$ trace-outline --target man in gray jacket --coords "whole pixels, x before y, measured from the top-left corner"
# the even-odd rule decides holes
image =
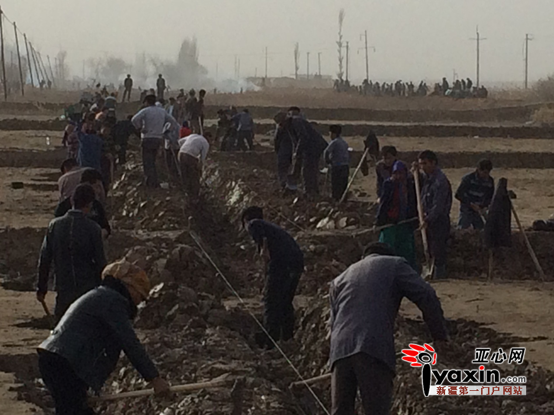
[[[420,277],[403,258],[395,257],[391,247],[385,244],[377,243],[368,247],[366,258],[351,266],[332,282],[330,291],[331,311],[331,330],[330,363],[332,371],[332,415],[354,415],[357,390],[359,388],[365,413],[375,415],[388,415],[390,408],[395,370],[394,325],[402,299],[406,297],[417,305],[435,341],[447,341],[447,334],[441,305],[433,288]]]
[[[164,127],[166,123],[170,123],[175,131],[179,131],[180,127],[176,120],[166,112],[164,108],[156,106],[156,95],[147,95],[144,101],[146,107],[140,111],[133,117],[131,121],[135,128],[141,131],[143,170],[144,168],[145,182],[146,186],[155,188],[159,187],[156,165],[157,154],[163,138]]]
[[[101,281],[101,273],[106,264],[101,229],[99,225],[87,217],[95,200],[95,191],[89,184],[81,184],[76,188],[72,198],[72,208],[62,217],[55,219],[50,223],[41,248],[38,270],[37,300],[43,302],[47,292],[51,265],[54,261],[56,290],[57,294],[55,310],[55,315],[58,321],[72,303],[83,294],[98,286]]]

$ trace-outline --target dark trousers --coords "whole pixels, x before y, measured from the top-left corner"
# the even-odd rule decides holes
[[[468,229],[472,228],[476,230],[480,230],[484,229],[485,224],[480,214],[472,210],[463,210],[465,211],[460,211],[458,225],[458,229]]]
[[[447,254],[447,243],[450,236],[450,219],[447,215],[443,217],[440,217],[436,220],[428,225],[427,231],[429,243],[430,254],[434,261],[436,273],[436,278],[444,277],[446,272]]]
[[[306,156],[303,160],[303,165],[302,172],[304,184],[304,190],[306,194],[311,195],[315,195],[319,194],[319,157],[311,156]]]
[[[200,185],[201,171],[198,159],[191,155],[184,153],[179,152],[179,160],[184,188],[189,197],[198,198],[200,189]]]
[[[156,163],[158,151],[160,144],[160,139],[156,138],[144,138],[142,141],[142,155],[143,169],[145,178],[145,182],[146,186],[155,188],[159,187],[159,183],[158,179]]]
[[[279,152],[277,156],[277,162],[278,178],[280,186],[284,188],[287,186],[289,174],[291,173],[292,159],[292,153]]]
[[[270,263],[268,269],[263,299],[264,303],[264,326],[272,338],[276,341],[282,340],[286,341],[292,338],[294,334],[295,317],[294,312],[293,301],[302,271],[291,268],[290,265],[284,264]]]
[[[177,158],[178,150],[170,149],[164,149],[164,154],[166,165],[169,171],[169,173],[172,177],[177,178],[179,177],[179,173],[177,163],[178,163]]]
[[[394,373],[382,362],[365,353],[359,353],[352,356],[336,361],[333,366],[332,373],[332,406],[331,415],[355,415],[355,402],[358,388],[359,388],[365,415],[388,415],[390,410],[393,388]]]
[[[44,383],[55,401],[56,415],[93,415],[94,411],[88,406],[87,399],[87,394],[88,386],[77,376],[67,360],[56,354],[41,350],[38,352],[39,356],[39,368]]]
[[[157,98],[161,100],[164,99],[164,93],[165,89],[163,88],[157,88]]]
[[[123,95],[122,103],[123,102],[125,101],[126,98],[129,103],[131,96],[131,89],[125,89]]]
[[[243,151],[252,150],[253,150],[253,140],[252,135],[253,135],[252,131],[238,131],[237,134],[237,144],[239,149]]]
[[[331,175],[332,195],[333,199],[339,201],[342,197],[347,187],[349,178],[349,166],[347,165],[345,166],[333,166],[331,169]]]

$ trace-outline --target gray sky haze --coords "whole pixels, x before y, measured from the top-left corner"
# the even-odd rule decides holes
[[[344,40],[350,42],[350,74],[353,81],[360,81],[365,75],[363,44],[360,35],[368,29],[369,44],[377,50],[370,53],[371,78],[381,80],[437,80],[445,75],[451,80],[454,70],[462,77],[475,77],[475,42],[471,41],[477,25],[486,41],[482,42],[482,62],[481,77],[483,82],[523,82],[524,71],[523,46],[526,32],[536,38],[530,44],[530,80],[536,80],[553,72],[554,24],[554,0],[253,0],[11,0],[2,0],[3,11],[25,31],[41,53],[53,56],[60,50],[66,50],[73,74],[82,74],[82,60],[92,57],[111,55],[121,57],[132,62],[136,54],[142,52],[165,59],[176,57],[182,38],[197,36],[200,52],[200,60],[213,77],[217,63],[220,74],[234,75],[235,54],[241,58],[241,76],[263,75],[265,62],[264,49],[269,49],[269,76],[291,75],[294,71],[293,52],[295,42],[299,42],[301,51],[300,72],[306,73],[306,51],[311,53],[311,73],[317,72],[317,53],[321,53],[322,73],[335,75],[337,71],[337,54],[336,45],[339,9],[345,8]]]

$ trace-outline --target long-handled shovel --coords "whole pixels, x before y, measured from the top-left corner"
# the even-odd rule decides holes
[[[531,245],[526,233],[522,225],[518,215],[510,199],[512,213],[523,236],[526,246],[535,266],[540,277],[542,282],[544,282],[546,278],[544,271],[541,266],[539,262],[535,252]]]
[[[228,374],[225,374],[208,382],[179,385],[170,387],[170,392],[174,393],[191,392],[203,389],[214,388],[222,386],[228,383],[230,379]],[[90,402],[99,402],[112,401],[130,398],[137,398],[154,395],[155,393],[153,389],[145,389],[136,391],[124,392],[116,394],[106,395],[102,395],[98,397],[91,397]]]
[[[427,229],[422,225],[425,223],[424,218],[423,203],[422,205],[421,190],[420,179],[418,170],[413,171],[416,190],[417,206],[418,210],[418,214],[421,230],[423,244],[426,263],[422,270],[422,277],[425,279],[432,279],[434,272],[434,259],[431,259],[427,234]]]
[[[341,204],[345,201],[349,191],[353,183],[355,178],[360,170],[363,164],[366,159],[369,152],[369,148],[366,148],[359,163],[350,180],[345,191],[342,196],[339,203],[341,203]]]

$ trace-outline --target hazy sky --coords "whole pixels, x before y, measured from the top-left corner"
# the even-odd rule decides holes
[[[174,58],[184,37],[197,36],[200,49],[200,59],[213,77],[217,63],[220,76],[234,73],[235,54],[241,58],[241,76],[263,75],[265,63],[264,48],[269,50],[269,76],[291,75],[294,71],[293,52],[295,42],[299,41],[301,53],[300,72],[306,73],[306,51],[311,53],[310,73],[317,71],[317,54],[321,52],[322,73],[334,75],[337,71],[336,43],[339,9],[345,8],[344,38],[350,42],[350,76],[354,81],[365,78],[365,62],[360,35],[368,29],[369,44],[377,49],[370,53],[371,77],[375,79],[435,80],[443,76],[452,77],[454,69],[461,77],[475,77],[475,66],[475,29],[478,24],[482,36],[488,39],[481,44],[481,81],[522,82],[524,73],[523,46],[526,32],[535,36],[530,45],[530,79],[535,80],[553,72],[554,54],[554,0],[195,0],[2,0],[2,7],[7,16],[18,23],[41,52],[53,56],[61,49],[66,49],[73,73],[82,74],[82,60],[92,56],[117,55],[132,61],[136,53],[141,51],[164,58]]]

